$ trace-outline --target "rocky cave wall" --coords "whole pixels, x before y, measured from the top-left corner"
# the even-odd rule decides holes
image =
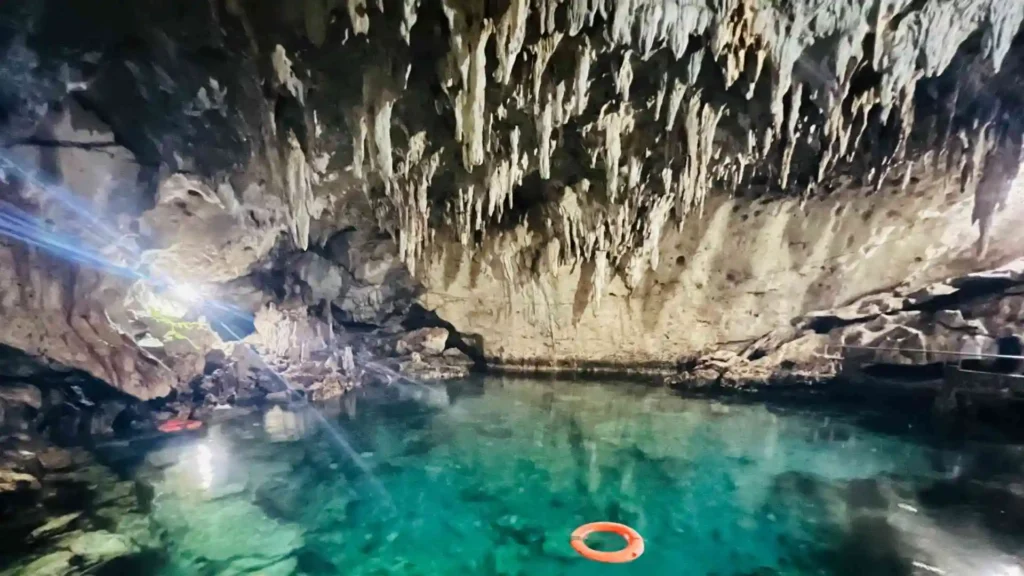
[[[312,0],[290,3],[255,0],[111,3],[34,0],[0,6],[3,199],[19,216],[4,232],[58,232],[91,261],[48,267],[64,284],[100,264],[102,274],[199,282],[205,294],[252,314],[272,305],[325,319],[328,331],[396,326],[417,301],[497,363],[670,363],[711,348],[747,344],[813,310],[834,307],[895,286],[917,287],[948,276],[995,266],[1019,254],[1017,174],[1021,155],[1024,4],[999,0],[794,2],[714,0],[685,4],[670,0],[522,0],[475,2],[452,0]],[[6,342],[116,382],[115,370],[82,355],[95,344],[55,353],[54,331],[34,330]],[[78,300],[105,308],[130,282],[117,291],[69,292],[54,313],[73,320]],[[5,294],[38,289],[20,279]],[[148,356],[129,338],[127,356]],[[3,243],[12,254],[22,245],[8,237]],[[28,317],[31,307],[6,307]]]

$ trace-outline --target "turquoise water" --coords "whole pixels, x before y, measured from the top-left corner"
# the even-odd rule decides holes
[[[592,384],[491,379],[445,386],[404,385],[387,390],[379,399],[351,396],[323,411],[276,409],[210,426],[205,436],[151,453],[135,473],[155,491],[148,524],[163,553],[149,566],[152,574],[375,575],[756,575],[1020,574],[1020,523],[998,524],[1000,504],[976,495],[986,486],[1002,494],[1023,477],[1011,447],[939,449],[898,419],[884,431],[873,431],[841,411],[683,398],[668,390],[625,383]],[[646,553],[630,565],[603,565],[579,558],[569,546],[569,533],[580,524],[601,520],[628,523],[645,537]],[[593,546],[613,550],[616,540],[594,538]]]

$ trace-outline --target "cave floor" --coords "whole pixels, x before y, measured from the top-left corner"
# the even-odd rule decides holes
[[[1018,574],[1024,543],[1024,493],[1020,484],[1024,453],[1007,443],[940,442],[893,411],[684,397],[667,389],[626,382],[575,382],[487,377],[441,385],[407,384],[347,395],[332,405],[268,411],[226,419],[196,434],[167,441],[100,446],[97,453],[138,495],[130,511],[93,506],[83,514],[109,518],[104,530],[134,552],[131,573],[162,575],[229,574],[297,575],[446,574],[522,575],[645,574],[737,575],[810,574]],[[607,566],[579,558],[569,545],[569,534],[580,524],[604,520],[625,522],[645,537],[647,551],[633,563]],[[6,574],[74,573],[74,555],[57,545],[41,545],[22,558],[8,559]],[[621,542],[598,536],[587,541],[596,549],[617,549]]]

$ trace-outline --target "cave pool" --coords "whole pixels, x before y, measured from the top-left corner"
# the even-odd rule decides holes
[[[276,408],[210,425],[205,432],[121,462],[122,470],[154,488],[146,529],[161,545],[142,570],[156,575],[516,575],[853,575],[876,576],[920,574],[1021,576],[1024,454],[1016,446],[994,443],[942,443],[895,411],[841,408],[827,404],[684,397],[668,389],[630,382],[579,382],[487,377],[443,385],[407,383],[347,396],[334,406],[288,410]],[[596,564],[574,554],[568,536],[579,524],[601,520],[625,522],[645,537],[646,553],[632,564]],[[587,541],[597,549],[617,549],[622,543],[614,536]]]

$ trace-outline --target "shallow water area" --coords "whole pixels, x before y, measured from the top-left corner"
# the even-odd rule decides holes
[[[377,575],[568,575],[601,574],[778,575],[1024,574],[1020,559],[1024,550],[1024,456],[1016,446],[988,444],[944,448],[904,423],[880,430],[862,425],[864,413],[680,397],[669,390],[628,383],[587,383],[488,378],[445,385],[401,384],[370,395],[351,394],[333,407],[273,409],[211,425],[204,434],[153,450],[129,472],[154,490],[148,529],[164,551],[147,566],[150,574]],[[644,535],[646,554],[630,564],[604,565],[583,559],[570,548],[569,535],[580,524],[604,520],[626,523]],[[587,540],[597,550],[621,548],[619,537],[600,535]]]

